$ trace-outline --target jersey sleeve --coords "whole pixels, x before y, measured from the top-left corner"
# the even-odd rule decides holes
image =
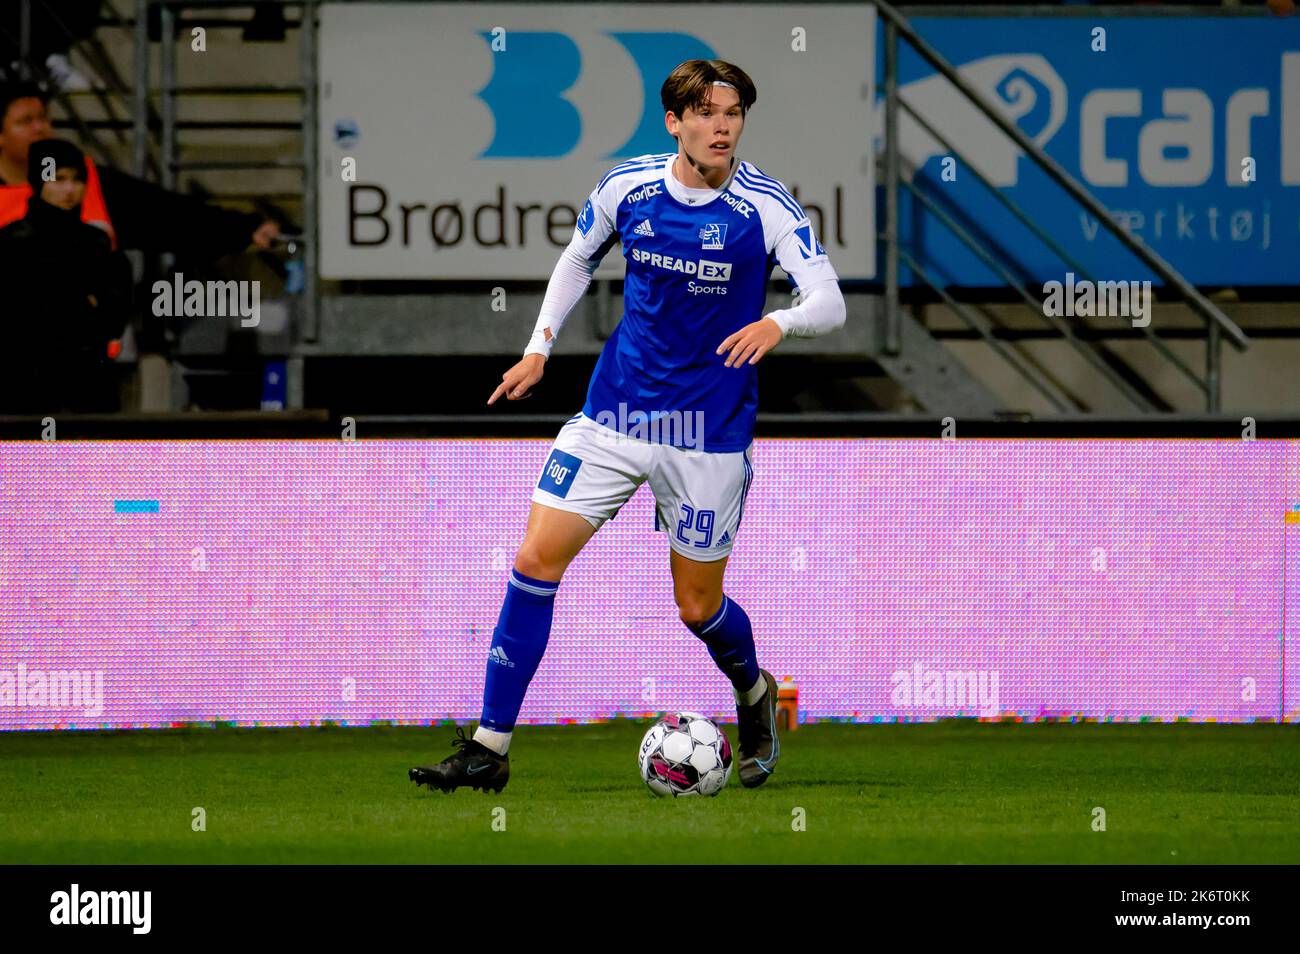
[[[613,210],[610,206],[613,189],[607,184],[604,189],[599,185],[589,196],[578,217],[573,236],[569,248],[575,255],[588,264],[589,270],[593,272],[610,249],[620,238],[617,232]]]
[[[771,251],[782,268],[799,291],[801,300],[795,307],[776,311],[765,316],[776,322],[785,336],[814,337],[843,328],[846,318],[846,306],[838,284],[838,278],[824,249],[818,241],[810,219],[796,202],[797,216],[784,203],[777,214],[776,237]]]
[[[838,281],[838,277],[834,270],[824,249],[816,238],[811,221],[807,216],[797,220],[792,214],[785,217],[779,227],[773,250],[778,263],[797,288],[804,289],[824,281]]]
[[[846,323],[846,305],[837,281],[828,280],[801,287],[801,301],[794,308],[775,311],[765,316],[775,321],[785,337],[815,337],[838,330]]]
[[[608,204],[610,190],[603,191],[599,185],[590,195],[579,215],[570,244],[564,249],[550,279],[533,333],[523,354],[539,354],[549,358],[554,342],[569,314],[585,292],[592,275],[607,252],[619,238]]]
[[[549,358],[554,342],[570,313],[586,291],[592,276],[585,263],[578,259],[569,247],[562,252],[548,284],[533,333],[523,355],[538,354]]]

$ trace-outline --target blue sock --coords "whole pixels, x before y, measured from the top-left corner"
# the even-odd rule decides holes
[[[750,620],[739,605],[724,595],[722,605],[715,615],[700,625],[689,627],[705,644],[715,663],[732,684],[734,689],[741,693],[749,691],[758,681],[760,677]]]
[[[512,570],[488,657],[483,707],[479,725],[495,731],[508,732],[513,729],[529,684],[542,658],[549,638],[557,583],[534,579]]]

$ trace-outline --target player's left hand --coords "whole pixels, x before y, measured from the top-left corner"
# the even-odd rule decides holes
[[[783,338],[783,334],[778,324],[768,316],[748,325],[724,339],[715,353],[720,355],[730,350],[723,367],[739,367],[748,360],[748,364],[752,365],[756,363],[768,352],[777,346]]]

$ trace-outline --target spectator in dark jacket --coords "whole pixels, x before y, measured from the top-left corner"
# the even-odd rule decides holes
[[[117,411],[117,387],[108,350],[123,332],[129,316],[132,274],[123,254],[113,251],[106,232],[80,220],[86,177],[85,156],[73,145],[57,140],[43,140],[30,147],[29,183],[34,193],[23,218],[0,229],[0,326],[4,332],[7,371],[0,365],[0,375],[6,379],[3,412]]]
[[[262,216],[225,209],[182,194],[172,192],[108,167],[97,167],[87,159],[87,195],[83,209],[88,218],[105,223],[116,248],[175,253],[187,257],[211,260],[250,247],[269,248],[279,233],[278,224]],[[21,217],[28,197],[29,150],[34,143],[52,137],[44,93],[36,85],[19,83],[0,87],[0,227]]]

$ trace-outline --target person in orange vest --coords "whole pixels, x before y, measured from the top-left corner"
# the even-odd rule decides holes
[[[77,146],[55,139],[45,139],[31,145],[28,182],[33,193],[23,218],[0,229],[0,328],[4,333],[9,359],[0,412],[117,411],[117,387],[107,348],[121,334],[129,318],[132,272],[123,254],[112,250],[108,233],[82,219],[87,177],[87,162]]]
[[[189,196],[171,192],[107,166],[101,168],[86,157],[85,197],[81,205],[82,220],[106,231],[114,248],[173,253],[209,261],[251,246],[267,249],[279,235],[278,224],[260,215],[224,209]],[[19,82],[0,87],[0,227],[24,217],[32,191],[28,181],[29,152],[34,143],[51,138],[54,133],[47,114],[45,93],[36,84]]]

